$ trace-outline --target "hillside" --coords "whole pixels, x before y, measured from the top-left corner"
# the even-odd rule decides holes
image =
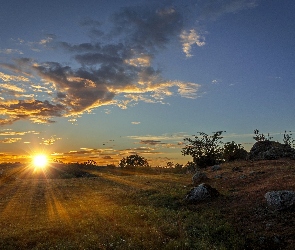
[[[152,169],[148,170],[125,170],[109,167],[76,166],[72,167],[59,165],[53,166],[47,170],[46,175],[21,165],[1,166],[0,185],[0,249],[7,249],[199,249],[295,249],[295,220],[294,211],[273,211],[267,207],[264,194],[273,190],[295,190],[295,161],[287,160],[253,162],[245,161],[221,165],[221,170],[213,171],[209,167],[205,171],[209,178],[208,183],[222,194],[218,198],[196,204],[187,204],[183,199],[192,187],[191,174],[177,174],[169,170]]]

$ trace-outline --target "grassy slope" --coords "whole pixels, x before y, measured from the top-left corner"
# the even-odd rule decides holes
[[[240,162],[222,165],[222,170],[213,173],[210,169],[205,170],[210,178],[208,183],[219,190],[222,196],[217,199],[199,204],[187,204],[182,200],[191,188],[191,175],[138,171],[123,171],[112,168],[101,167],[82,169],[96,176],[88,178],[75,178],[70,174],[59,175],[47,173],[47,179],[22,166],[5,168],[0,178],[0,249],[242,249],[246,248],[253,249],[274,248],[294,249],[295,245],[294,212],[288,211],[278,213],[267,209],[263,195],[268,191],[286,189],[295,190],[295,161],[268,161],[266,162]],[[233,166],[239,166],[242,172],[232,172]]]

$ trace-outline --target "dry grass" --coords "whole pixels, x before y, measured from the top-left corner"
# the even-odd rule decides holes
[[[156,171],[132,171],[103,167],[84,167],[83,173],[87,172],[96,177],[74,178],[72,173],[58,175],[47,172],[47,178],[23,166],[2,166],[3,172],[0,178],[0,249],[247,249],[263,249],[270,243],[268,250],[280,247],[284,249],[295,249],[294,211],[276,212],[267,209],[264,198],[265,192],[272,190],[295,190],[295,161],[285,161],[249,162],[240,162],[222,165],[222,170],[213,173],[210,169],[204,170],[210,178],[208,183],[219,190],[222,196],[215,200],[193,205],[186,204],[183,200],[187,191],[191,188],[191,175],[167,173],[160,174]],[[242,172],[232,171],[233,166],[238,166]]]

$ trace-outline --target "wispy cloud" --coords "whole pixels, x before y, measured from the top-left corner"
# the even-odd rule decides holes
[[[54,135],[55,136],[52,136],[48,139],[42,138],[42,143],[40,144],[47,145],[52,145],[57,141],[63,139],[59,137],[58,137]]]
[[[183,48],[183,51],[186,55],[186,57],[190,57],[192,56],[191,51],[192,45],[196,44],[196,45],[200,47],[205,45],[205,39],[203,36],[199,35],[197,31],[194,29],[192,29],[188,31],[184,30],[184,32],[183,30],[180,36]]]
[[[23,54],[23,52],[17,49],[1,49],[0,51],[0,55],[1,53],[4,54],[8,54],[6,55],[11,54],[21,54],[19,55]]]
[[[35,131],[14,131],[10,130],[6,131],[7,130],[3,130],[1,131],[0,132],[0,136],[12,136],[19,135],[34,134],[39,134],[39,132]]]
[[[17,142],[23,139],[21,138],[6,138],[1,140],[0,139],[0,143],[7,143],[8,144]]]
[[[219,1],[213,0],[209,0],[205,1],[200,1],[198,5],[198,6],[201,11],[198,19],[202,20],[207,19],[212,20],[216,20],[222,16],[229,13],[235,13],[245,9],[256,7],[258,4],[259,0],[223,0]]]

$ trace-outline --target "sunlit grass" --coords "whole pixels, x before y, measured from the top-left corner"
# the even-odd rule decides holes
[[[214,208],[201,209],[197,211],[191,210],[183,201],[191,176],[168,174],[159,175],[152,174],[118,173],[116,168],[112,171],[91,171],[97,174],[95,178],[39,179],[17,179],[6,183],[0,191],[1,198],[0,203],[0,249],[238,249],[244,243],[234,231],[231,225],[223,219],[218,210]]]

